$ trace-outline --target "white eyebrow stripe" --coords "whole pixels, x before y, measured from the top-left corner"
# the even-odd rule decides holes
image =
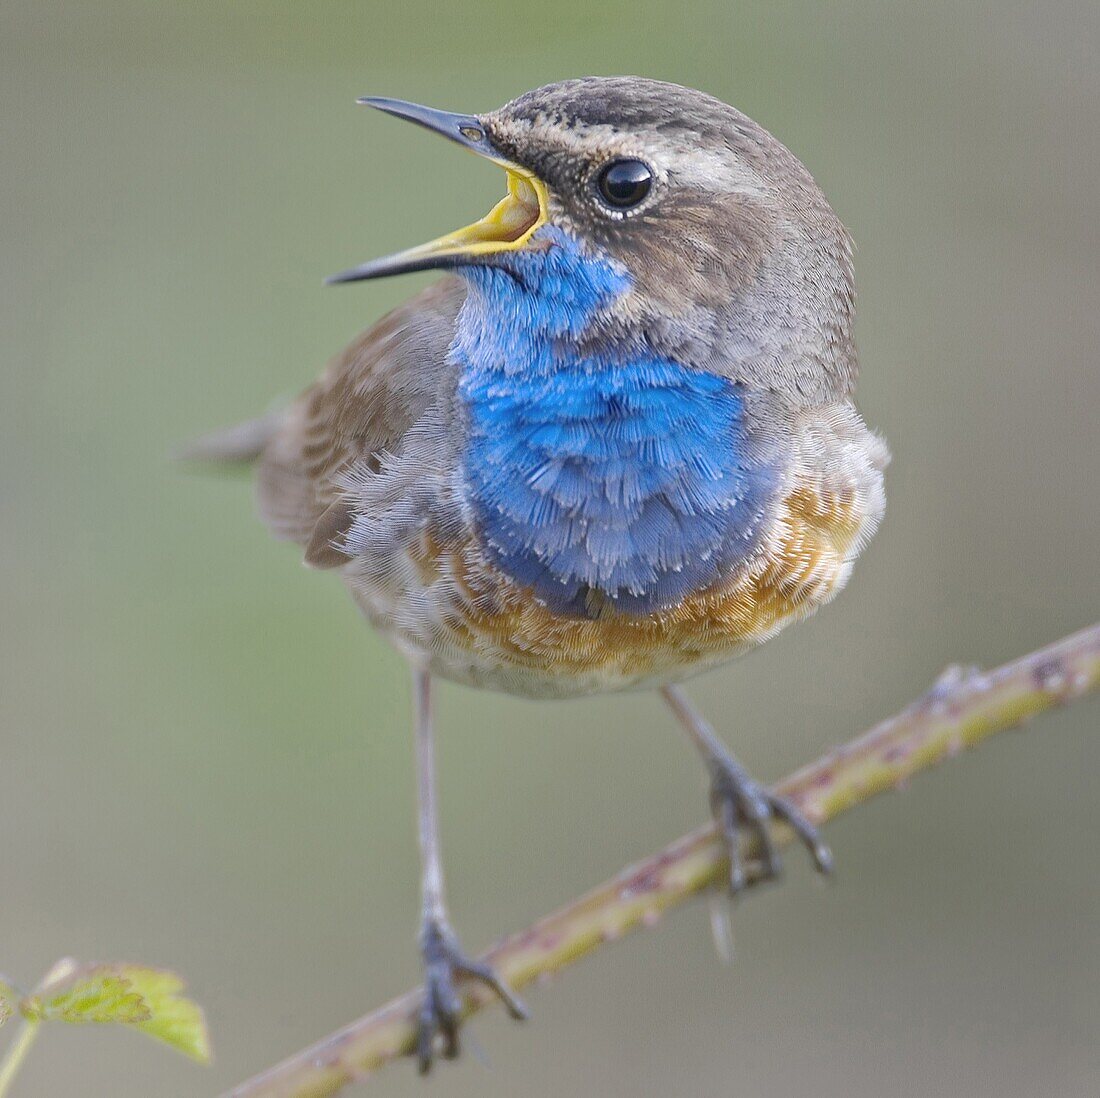
[[[669,180],[725,193],[741,193],[755,197],[764,197],[768,189],[760,176],[745,160],[726,148],[690,146],[674,142],[661,133],[651,132],[636,136],[605,124],[593,125],[578,122],[567,128],[560,127],[551,119],[541,115],[524,124],[526,131],[541,130],[543,139],[570,155],[587,160],[598,150],[603,157],[630,156],[652,163],[660,180]]]

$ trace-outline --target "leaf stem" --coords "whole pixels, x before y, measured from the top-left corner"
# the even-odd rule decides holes
[[[25,1019],[16,1037],[9,1047],[0,1066],[0,1098],[6,1098],[12,1083],[36,1038],[41,1024],[36,1020]]]

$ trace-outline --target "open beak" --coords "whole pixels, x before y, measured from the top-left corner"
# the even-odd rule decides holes
[[[502,166],[507,174],[507,195],[482,218],[470,225],[424,244],[369,262],[325,279],[328,284],[349,282],[435,268],[448,268],[464,263],[487,261],[493,255],[522,248],[534,233],[547,219],[547,195],[545,185],[528,170],[503,158],[489,141],[484,127],[477,117],[450,113],[394,99],[364,96],[358,102],[423,126]]]

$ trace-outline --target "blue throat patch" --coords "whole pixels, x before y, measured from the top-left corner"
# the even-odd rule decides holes
[[[642,349],[586,340],[583,351],[577,342],[597,311],[628,287],[628,279],[606,260],[586,254],[562,231],[548,226],[537,233],[546,250],[515,252],[506,257],[510,269],[477,265],[460,269],[470,285],[449,354],[460,370],[459,393],[469,418],[464,473],[479,530],[495,564],[557,612],[583,617],[598,615],[609,603],[622,612],[640,616],[666,610],[691,593],[711,585],[751,552],[776,480],[774,469],[748,458],[739,388],[727,379],[656,357]]]

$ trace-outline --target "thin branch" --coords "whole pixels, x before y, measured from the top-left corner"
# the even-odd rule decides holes
[[[823,823],[885,791],[899,787],[913,775],[1043,711],[1081,697],[1100,686],[1100,623],[988,673],[951,667],[926,694],[900,713],[781,782],[776,789],[795,803],[812,822]],[[635,928],[654,925],[665,911],[724,881],[729,868],[712,825],[684,837],[549,916],[492,947],[484,957],[514,989],[562,969]],[[226,1098],[325,1098],[415,1048],[414,1018],[421,992],[413,990],[234,1089]],[[478,984],[466,990],[465,1010],[469,1015],[494,1001],[493,994]],[[788,844],[793,837],[788,827],[776,827],[776,844]],[[757,852],[746,843],[746,861]]]

